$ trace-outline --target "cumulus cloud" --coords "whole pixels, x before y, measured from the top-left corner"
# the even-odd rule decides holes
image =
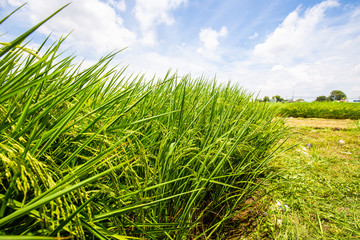
[[[96,53],[96,54],[103,55],[108,52],[130,46],[136,41],[136,34],[124,27],[122,18],[116,13],[115,8],[122,10],[126,7],[124,2],[111,0],[105,2],[98,0],[77,0],[72,3],[38,30],[47,35],[52,32],[56,39],[62,35],[66,35],[72,32],[68,39],[67,43],[79,50]],[[58,9],[69,2],[66,0],[51,1],[43,0],[29,0],[22,11],[24,11],[28,14],[27,18],[34,24],[44,19]],[[8,3],[14,6],[18,6],[21,1],[9,0]]]
[[[5,3],[6,2],[11,5],[14,6],[19,6],[23,4],[24,2],[20,0],[4,0],[1,2]]]
[[[181,54],[177,55],[171,56],[164,55],[154,51],[142,52],[141,58],[136,57],[136,55],[132,54],[127,55],[126,59],[129,64],[129,71],[136,72],[140,72],[145,73],[147,78],[150,78],[155,75],[160,77],[164,75],[170,68],[173,73],[176,72],[181,76],[183,76],[190,73],[193,77],[197,77],[203,75],[203,74],[209,77],[213,77],[219,70],[217,66],[213,63],[208,61],[200,55],[194,55],[194,53],[191,49],[187,48],[182,48]],[[191,59],[191,64],[189,64],[189,59]],[[228,79],[228,75],[226,78]]]
[[[304,16],[300,16],[301,10],[302,9],[298,8],[287,16],[278,28],[267,38],[265,42],[255,46],[254,54],[263,60],[272,62],[277,61],[286,61],[295,59],[301,57],[308,57],[312,52],[317,50],[319,46],[314,43],[319,43],[326,39],[318,39],[323,37],[319,34],[323,29],[319,28],[319,24],[324,18],[325,11],[330,8],[339,6],[339,2],[332,0],[327,0],[305,11]],[[288,59],[290,55],[292,59]]]
[[[142,41],[144,44],[153,45],[157,43],[155,25],[162,24],[171,25],[176,21],[171,14],[171,11],[179,7],[181,4],[186,3],[186,0],[137,0],[134,10],[134,14],[136,18],[139,22],[143,33],[143,37]]]
[[[249,59],[253,64],[258,66],[257,73],[258,85],[258,89],[267,92],[271,91],[275,94],[274,89],[277,89],[277,93],[286,94],[295,90],[303,97],[309,96],[314,97],[318,95],[325,95],[334,89],[341,89],[353,97],[358,95],[360,88],[358,81],[358,72],[357,67],[360,62],[360,27],[358,23],[360,20],[360,15],[356,13],[359,9],[348,12],[337,19],[327,17],[327,10],[331,8],[341,7],[339,3],[333,0],[327,0],[308,9],[303,10],[299,7],[288,15],[278,27],[268,36],[264,42],[256,45]]]
[[[125,11],[126,9],[126,5],[125,0],[107,0],[107,3],[111,6],[120,11]]]
[[[201,29],[199,34],[199,38],[202,43],[203,43],[203,47],[207,50],[212,50],[216,49],[219,44],[219,42],[218,38],[221,37],[225,37],[228,35],[228,31],[226,27],[224,25],[220,30],[220,31],[213,30],[212,28]]]
[[[278,95],[291,97],[293,90],[298,98],[313,97],[329,94],[331,90],[340,89],[351,97],[358,97],[360,90],[359,80],[360,68],[360,5],[342,5],[336,0],[327,0],[308,8],[298,7],[287,16],[262,42],[251,47],[248,40],[246,47],[221,45],[221,40],[232,37],[225,26],[219,29],[203,28],[198,33],[198,42],[192,39],[174,47],[170,41],[166,49],[160,44],[156,49],[148,46],[157,44],[157,30],[160,25],[179,27],[173,14],[175,10],[186,4],[187,0],[136,0],[135,4],[124,4],[131,2],[120,0],[77,0],[45,25],[40,31],[47,34],[54,29],[54,37],[73,31],[66,43],[83,53],[96,52],[91,60],[97,59],[105,53],[112,50],[130,46],[133,50],[124,52],[120,55],[129,66],[129,71],[155,73],[161,75],[171,68],[183,74],[190,73],[194,76],[204,74],[212,78],[216,73],[219,81],[234,81],[253,91],[261,91],[263,95]],[[29,0],[27,5],[21,12],[32,25],[46,17],[67,2],[67,0],[48,1],[44,0]],[[255,39],[259,42],[259,35],[264,36],[260,29],[254,29],[257,31],[248,33],[248,39]],[[12,4],[14,6],[21,4],[21,0],[0,0],[0,6]],[[131,21],[131,17],[137,20],[127,25],[123,21]],[[230,41],[238,43],[239,35]],[[185,29],[174,29],[179,33]],[[134,15],[126,14],[125,10]],[[130,18],[123,19],[123,15]],[[136,30],[140,37],[135,35]],[[192,28],[199,29],[197,25]],[[229,26],[224,21],[223,25]]]

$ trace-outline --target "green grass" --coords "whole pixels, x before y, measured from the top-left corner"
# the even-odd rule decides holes
[[[37,51],[27,50],[25,45],[20,45],[28,35],[41,25],[46,20],[0,49],[0,234],[9,239],[30,239],[74,236],[79,239],[187,239],[223,238],[226,234],[226,222],[232,218],[239,206],[252,196],[260,186],[259,177],[264,177],[267,163],[272,160],[286,133],[283,121],[269,105],[251,101],[252,95],[237,86],[229,85],[219,85],[215,82],[200,78],[180,77],[169,73],[162,79],[145,79],[141,76],[127,75],[124,68],[109,68],[110,62],[117,53],[109,54],[87,69],[73,64],[74,56],[64,57],[59,51],[63,38],[45,50],[45,41]]]
[[[294,134],[285,145],[289,146],[296,144],[300,144],[273,160],[270,164],[276,176],[265,184],[261,190],[268,193],[267,198],[261,199],[258,208],[267,213],[267,217],[261,216],[257,222],[257,228],[248,235],[255,239],[269,237],[273,239],[356,239],[360,238],[360,205],[359,201],[360,193],[360,169],[359,165],[360,157],[360,133],[358,129],[351,129],[335,131],[330,128],[317,129],[306,127],[300,127],[293,130]],[[313,145],[310,149],[305,146],[309,143]]]
[[[357,129],[360,130],[360,118],[359,120],[355,120],[354,123]]]
[[[279,107],[279,112],[281,116],[297,117],[308,118],[320,118],[343,119],[360,119],[360,103],[335,102],[314,102],[310,103],[304,102],[294,103],[274,104],[274,107]]]

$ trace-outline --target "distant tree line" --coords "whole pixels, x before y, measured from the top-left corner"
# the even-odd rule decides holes
[[[259,101],[264,102],[282,102],[286,101],[284,99],[279,96],[281,95],[277,95],[273,96],[271,99],[267,96],[266,96],[261,100]]]
[[[346,100],[347,98],[346,94],[343,92],[339,90],[332,90],[329,96],[318,96],[315,101],[319,102],[332,101],[337,101]],[[276,95],[271,98],[268,96],[264,96],[264,98],[262,99],[257,99],[257,101],[264,102],[295,102],[292,100],[286,100],[279,95]],[[304,102],[304,99],[298,99],[294,101],[297,102]]]
[[[328,97],[324,96],[318,96],[315,101],[319,102],[332,101],[337,101],[346,100],[347,98],[346,94],[343,92],[339,90],[333,90]]]
[[[267,96],[263,96],[265,97],[263,99],[259,99],[258,101],[263,102],[288,102],[291,100],[286,100],[279,95],[277,95],[273,96],[271,99]],[[303,99],[297,99],[296,102],[302,102],[305,100]]]

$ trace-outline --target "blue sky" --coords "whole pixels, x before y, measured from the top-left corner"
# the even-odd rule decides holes
[[[286,98],[303,98],[307,100],[314,100],[316,96],[325,95],[336,89],[344,91],[350,99],[359,98],[360,92],[360,1],[329,0],[317,1],[278,0],[273,1],[263,0],[228,0],[224,1],[214,0],[73,0],[70,5],[33,35],[29,47],[35,47],[51,32],[53,41],[73,30],[63,46],[70,53],[75,52],[79,59],[85,58],[88,65],[94,62],[109,52],[127,47],[114,62],[129,65],[128,72],[144,73],[149,78],[155,74],[160,77],[165,75],[169,68],[181,75],[189,74],[193,77],[204,75],[211,79],[215,76],[219,82],[233,82],[254,93],[260,93],[260,97],[279,95]],[[27,0],[28,4],[11,18],[0,26],[1,41],[9,41],[23,31],[46,17],[63,5],[69,2],[64,0]],[[0,15],[4,16],[26,1],[19,0],[0,0]]]

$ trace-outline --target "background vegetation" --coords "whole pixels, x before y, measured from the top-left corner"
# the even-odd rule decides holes
[[[279,108],[279,114],[282,116],[294,117],[313,118],[319,118],[342,119],[360,119],[360,103],[335,102],[314,102],[310,103],[304,102],[297,102],[295,103],[273,104],[274,108]]]
[[[236,239],[246,235],[253,238],[304,239],[359,238],[359,225],[359,120],[354,121],[355,128],[343,130],[327,128],[295,127],[289,140],[280,146],[289,136],[288,128],[284,124],[284,119],[277,116],[344,118],[359,119],[360,104],[342,103],[307,103],[269,104],[252,101],[253,96],[237,86],[221,85],[207,79],[182,77],[169,73],[162,79],[145,80],[142,76],[127,74],[125,68],[109,66],[116,53],[107,55],[88,68],[73,64],[74,56],[64,57],[59,49],[65,38],[45,49],[46,41],[34,52],[21,43],[47,19],[9,43],[4,43],[0,51],[0,239],[176,239]],[[290,151],[280,152],[279,147]]]

